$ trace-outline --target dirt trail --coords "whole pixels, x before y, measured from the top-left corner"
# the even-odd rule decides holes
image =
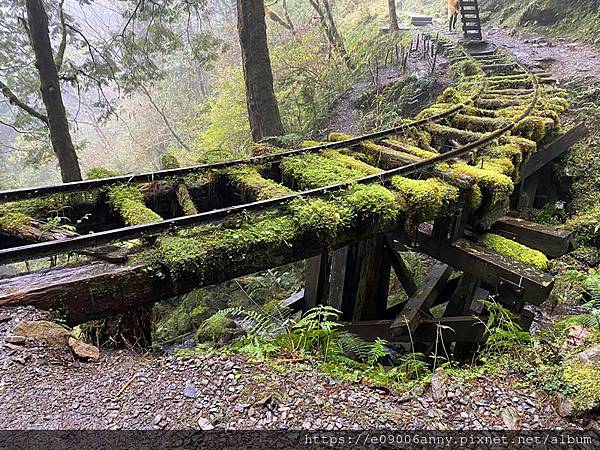
[[[526,35],[514,36],[509,34],[501,28],[493,27],[486,32],[485,38],[497,45],[505,49],[530,68],[548,71],[563,84],[574,81],[600,81],[600,46],[575,41],[567,38],[554,39],[537,35]]]

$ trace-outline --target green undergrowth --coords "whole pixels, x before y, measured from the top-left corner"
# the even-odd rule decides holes
[[[479,239],[478,243],[483,246],[497,253],[520,262],[524,264],[540,270],[548,270],[549,261],[545,255],[539,251],[530,248],[519,243],[495,234],[488,233]]]

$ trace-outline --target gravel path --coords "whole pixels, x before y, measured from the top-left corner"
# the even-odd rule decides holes
[[[561,82],[584,81],[600,81],[600,47],[566,38],[555,39],[533,35],[511,35],[501,28],[493,27],[486,31],[486,39],[487,39],[505,49],[519,60],[532,68],[538,68],[549,72]]]
[[[6,429],[212,429],[391,429],[490,429],[521,428],[526,429],[575,428],[576,424],[567,422],[558,416],[550,399],[545,396],[510,386],[513,380],[480,378],[466,384],[446,382],[446,399],[434,400],[430,387],[425,391],[406,394],[392,393],[376,387],[333,380],[307,365],[292,364],[280,365],[251,362],[238,355],[204,355],[189,357],[146,355],[125,351],[103,351],[99,362],[85,363],[75,361],[67,349],[49,349],[30,341],[23,347],[3,345],[0,349],[0,427]],[[0,324],[0,343],[11,333],[18,320],[29,320],[45,317],[30,308],[0,309],[0,314],[9,314],[13,319]]]

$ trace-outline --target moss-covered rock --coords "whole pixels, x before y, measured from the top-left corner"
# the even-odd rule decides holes
[[[212,342],[215,343],[224,343],[232,339],[238,330],[236,323],[230,318],[218,316],[220,317],[212,317],[202,323],[196,333],[196,339],[198,343]]]
[[[478,243],[483,246],[499,254],[540,270],[548,270],[549,261],[543,253],[511,240],[495,234],[488,233],[479,239]]]
[[[574,231],[577,241],[583,244],[588,244],[598,246],[600,245],[600,206],[596,206],[569,219],[566,224],[566,228]]]
[[[563,378],[564,381],[576,386],[577,391],[572,397],[573,404],[578,411],[586,411],[600,406],[600,368],[591,364],[584,364],[577,362],[572,362],[565,367]]]

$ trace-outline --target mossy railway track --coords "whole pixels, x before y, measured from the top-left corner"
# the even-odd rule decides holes
[[[375,327],[402,328],[386,321],[393,320],[402,309],[387,308],[381,282],[380,263],[375,256],[382,248],[398,257],[394,245],[419,243],[419,248],[444,262],[444,252],[469,260],[475,245],[481,259],[491,258],[494,276],[487,276],[484,284],[511,284],[520,277],[537,292],[523,297],[537,304],[552,285],[551,278],[538,269],[502,256],[502,248],[484,249],[468,238],[488,228],[510,208],[511,195],[530,157],[559,130],[559,115],[566,107],[564,95],[547,76],[529,73],[506,54],[496,51],[469,53],[449,41],[442,42],[459,80],[456,86],[445,91],[438,102],[420,113],[414,120],[392,129],[357,137],[332,134],[328,143],[305,142],[293,150],[261,146],[257,150],[268,153],[248,159],[127,176],[115,176],[76,183],[0,192],[0,202],[11,202],[0,219],[0,233],[14,237],[18,245],[6,245],[0,251],[0,264],[78,251],[117,241],[134,240],[122,262],[94,260],[0,280],[0,304],[32,304],[64,310],[73,324],[169,298],[190,290],[301,259],[311,258],[304,299],[306,306],[325,301],[337,307],[356,324],[366,320],[379,320]],[[22,212],[44,211],[43,203],[34,199],[47,196],[60,205],[65,195],[81,203],[81,195],[92,196],[93,203],[114,218],[92,233],[51,239],[40,235],[46,242],[19,242],[19,229],[35,220]],[[415,312],[434,304],[433,294],[420,292],[428,298]],[[389,266],[401,271],[401,259],[386,263],[389,283]],[[449,280],[445,269],[431,288],[436,291],[441,279]],[[467,312],[462,302],[453,314]],[[355,271],[354,281],[339,282]],[[434,222],[429,232],[424,223]],[[488,237],[481,243],[498,242]],[[457,250],[455,242],[464,242]]]

